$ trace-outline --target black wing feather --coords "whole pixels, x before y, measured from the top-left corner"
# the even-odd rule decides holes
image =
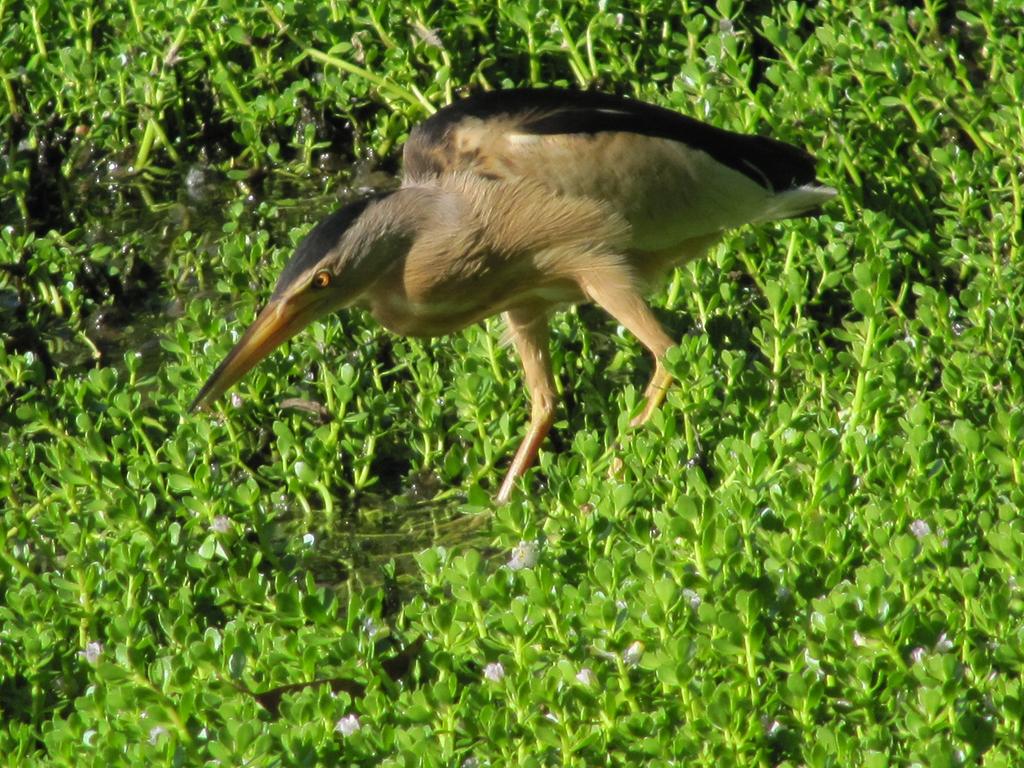
[[[431,148],[444,146],[450,131],[467,118],[482,119],[508,117],[521,119],[522,130],[540,135],[563,134],[591,134],[605,132],[627,132],[677,141],[707,153],[718,162],[743,174],[768,189],[780,191],[815,182],[815,159],[805,150],[771,138],[728,131],[658,106],[601,92],[527,88],[484,92],[454,103],[440,110],[415,129],[409,144]]]

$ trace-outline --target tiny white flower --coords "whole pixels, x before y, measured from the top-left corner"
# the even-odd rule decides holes
[[[911,532],[916,538],[920,540],[930,535],[931,531],[930,525],[925,520],[917,519],[910,523],[909,527]]]
[[[682,594],[692,610],[696,611],[700,606],[702,602],[702,597],[693,590],[689,588],[684,588]]]
[[[954,648],[953,642],[948,638],[947,633],[943,632],[936,641],[934,648],[935,652],[940,653],[946,653],[950,651]]]
[[[148,743],[155,746],[159,741],[161,737],[165,735],[168,732],[164,726],[157,725],[150,729],[148,736]]]
[[[509,569],[515,571],[532,568],[537,564],[539,557],[539,548],[537,543],[532,541],[522,541],[513,548],[510,559],[507,565]]]
[[[210,527],[213,532],[222,534],[230,532],[231,527],[231,521],[227,516],[221,515],[217,515],[211,523]]]
[[[584,667],[575,675],[576,680],[582,685],[586,687],[593,687],[597,685],[597,678],[593,671],[588,667]]]
[[[867,645],[867,639],[860,632],[855,630],[852,639],[855,646],[859,647],[863,647]]]
[[[354,714],[348,714],[338,720],[335,726],[335,731],[345,737],[351,736],[362,728],[358,717]]]
[[[444,45],[436,30],[428,27],[417,21],[413,23],[413,30],[421,40],[428,45],[439,49],[443,49]]]
[[[379,634],[380,628],[374,621],[372,617],[366,617],[362,623],[363,630],[369,638],[373,639]]]
[[[483,673],[485,679],[491,682],[497,683],[502,681],[505,675],[505,671],[502,664],[499,662],[492,662],[485,666]]]
[[[644,649],[644,645],[640,642],[636,641],[629,646],[623,653],[622,660],[628,666],[636,666],[642,657]]]
[[[303,544],[308,547],[314,546],[315,542],[315,535],[312,533],[305,533],[302,538]]]
[[[96,664],[103,652],[103,643],[92,641],[87,644],[85,649],[79,652],[79,656],[83,657],[89,664]]]
[[[761,724],[764,734],[769,737],[775,736],[783,727],[779,721],[768,716],[761,716]]]
[[[927,654],[927,650],[922,646],[918,646],[911,651],[910,656],[911,662],[915,664],[919,663],[925,658]]]
[[[230,397],[230,401],[232,408],[237,409],[241,408],[244,403],[242,396],[237,393],[232,393]]]

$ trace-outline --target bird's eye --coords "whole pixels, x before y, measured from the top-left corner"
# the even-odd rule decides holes
[[[331,274],[327,271],[324,270],[316,273],[313,278],[312,283],[312,287],[320,289],[327,288],[331,281]]]

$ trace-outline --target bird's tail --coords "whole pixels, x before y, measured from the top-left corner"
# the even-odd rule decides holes
[[[806,184],[770,196],[764,202],[759,213],[753,221],[758,222],[812,215],[816,215],[821,205],[836,196],[837,190],[831,187],[817,184]]]

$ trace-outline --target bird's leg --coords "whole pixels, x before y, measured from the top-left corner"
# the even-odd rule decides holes
[[[630,425],[634,427],[644,424],[664,401],[668,388],[671,384],[672,377],[665,368],[660,358],[657,358],[655,370],[645,390],[645,404],[642,412],[631,421]]]
[[[505,317],[511,336],[521,360],[531,401],[531,416],[527,433],[520,445],[502,484],[496,499],[498,503],[505,503],[509,498],[515,483],[535,461],[541,444],[548,433],[555,417],[556,393],[548,346],[548,325],[546,316],[513,310],[506,313]]]
[[[672,377],[663,364],[663,355],[675,343],[666,333],[641,294],[632,285],[628,274],[622,274],[617,270],[607,270],[588,275],[582,287],[586,294],[635,336],[652,354],[655,360],[655,369],[645,392],[645,405],[640,414],[632,420],[631,426],[637,426],[646,422],[663,401]]]

